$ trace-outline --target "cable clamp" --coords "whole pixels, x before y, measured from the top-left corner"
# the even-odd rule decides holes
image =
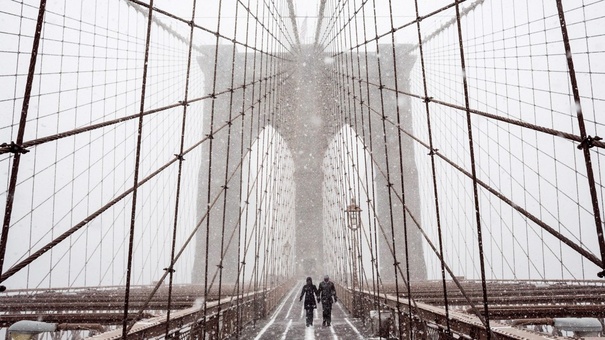
[[[214,139],[213,134],[211,133],[209,134],[205,134],[205,136],[209,139]]]
[[[164,271],[169,271],[167,272],[174,273],[175,271],[175,269],[171,268],[163,268]]]
[[[179,104],[185,106],[189,106],[189,103],[185,101],[178,101]]]
[[[576,147],[579,149],[590,148],[594,147],[594,146],[593,142],[602,140],[602,138],[598,136],[595,136],[593,137],[589,135]]]
[[[175,155],[177,159],[181,161],[185,161],[183,154],[174,154],[174,157]]]
[[[4,148],[8,150],[8,152],[15,154],[24,154],[29,152],[31,150],[28,150],[22,146],[17,144],[12,141],[11,140],[10,144],[6,143],[2,143],[0,146],[0,147]]]
[[[605,276],[605,270],[602,271],[598,273],[597,274],[598,277],[600,278],[604,278]]]
[[[431,155],[431,156],[436,154],[439,150],[440,149],[431,149],[429,153],[426,155]]]
[[[432,101],[434,97],[424,97],[423,100],[424,103],[428,103]]]

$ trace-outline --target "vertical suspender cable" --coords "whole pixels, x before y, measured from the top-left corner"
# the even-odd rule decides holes
[[[356,176],[354,186],[354,196],[360,203],[360,198],[361,188],[360,190],[361,180],[359,170],[358,126],[357,113],[357,102],[355,78],[354,60],[353,56],[354,52],[352,50],[348,53],[349,57],[350,68],[347,66],[347,82],[351,84],[347,91],[349,100],[353,107],[350,115],[349,122],[351,129],[350,142],[349,146],[354,150],[350,150],[352,162],[351,169]],[[356,248],[358,267],[358,271],[360,285],[358,289],[362,289],[364,276],[366,279],[366,285],[368,286],[363,266],[363,254],[361,244],[362,221],[359,218],[357,229],[353,232],[358,234]],[[354,14],[351,16],[351,3],[347,3],[348,31],[349,43],[352,47],[353,43],[352,32],[354,28],[350,24],[356,17],[355,7],[353,10]]]
[[[447,288],[446,283],[446,274],[442,235],[439,199],[437,181],[435,162],[435,157],[433,141],[431,119],[428,92],[425,61],[424,56],[424,47],[422,39],[418,1],[419,0],[415,0],[415,9],[418,43],[420,57],[425,107],[430,151],[429,154],[431,160],[431,164],[433,191],[435,207],[435,215],[436,219],[438,236],[442,285],[444,297],[444,304],[446,320],[446,329],[448,334],[451,334],[451,327],[449,319],[449,305]]]
[[[369,173],[368,168],[368,159],[367,142],[364,112],[363,88],[361,74],[361,62],[359,36],[359,29],[357,19],[358,11],[354,13],[355,19],[355,39],[357,67],[357,73],[352,75],[357,77],[359,84],[359,91],[361,138],[364,144],[363,147],[363,158],[364,176],[365,188],[367,195],[367,201],[368,207],[371,202],[370,181],[374,180],[368,178]],[[377,310],[378,300],[377,290],[379,289],[377,283],[377,268],[375,268],[376,258],[375,260],[374,253],[373,236],[371,232],[372,218],[371,209],[367,209],[369,236],[369,245],[371,265],[372,286],[371,290],[374,304],[374,309]],[[356,0],[353,0],[353,6],[355,10],[357,7]],[[362,7],[366,5],[363,3]]]
[[[212,187],[212,177],[213,149],[214,139],[213,135],[215,114],[216,98],[217,75],[219,47],[221,16],[222,8],[222,0],[219,0],[218,9],[217,25],[215,45],[215,49],[213,71],[213,82],[210,123],[209,128],[209,135],[208,162],[207,192],[206,194],[208,209],[206,220],[206,228],[205,253],[206,261],[204,261],[204,296],[203,317],[203,321],[206,322],[208,297],[208,274],[209,270],[208,266],[209,250],[210,246],[209,241],[211,214],[210,206]],[[206,337],[206,327],[203,327],[202,332],[202,337]]]
[[[404,176],[404,167],[403,162],[401,129],[397,128],[398,146],[399,169],[402,204],[403,224],[404,237],[405,265],[406,272],[404,281],[406,286],[408,298],[408,318],[409,324],[406,328],[408,338],[411,338],[412,312],[409,259],[408,229],[406,207],[406,196]],[[397,126],[401,128],[401,117],[399,99],[399,86],[398,79],[397,58],[395,42],[395,30],[393,16],[392,1],[389,0],[389,8],[391,31],[391,38],[394,84],[397,122]],[[401,327],[398,327],[399,333],[399,337],[403,338]],[[395,252],[395,235],[393,235],[393,249]]]
[[[234,36],[231,57],[231,75],[229,89],[230,89],[229,100],[228,118],[227,137],[225,157],[225,168],[223,190],[223,194],[221,226],[221,233],[220,256],[218,268],[219,271],[218,292],[217,300],[220,301],[222,297],[222,279],[224,266],[223,265],[225,230],[226,224],[227,202],[229,174],[231,147],[231,141],[234,92],[235,71],[236,53],[236,45],[235,40],[237,37],[237,19],[239,7],[239,3],[237,1],[236,4],[234,26]],[[217,315],[221,314],[222,307],[220,303],[218,306]],[[216,331],[217,338],[221,338],[220,327]]]
[[[135,164],[133,183],[132,200],[131,217],[130,224],[128,254],[126,278],[125,297],[122,325],[122,338],[127,339],[129,299],[132,271],[132,263],[133,257],[134,239],[136,212],[137,197],[138,189],[139,168],[141,155],[142,134],[143,124],[143,117],[145,105],[146,86],[149,58],[149,51],[150,47],[151,31],[153,12],[153,0],[150,0],[147,21],[147,25],[145,49],[141,92],[140,107],[138,122],[137,139],[136,145]]]
[[[258,318],[258,301],[257,292],[258,288],[257,273],[257,261],[258,263],[257,252],[258,230],[256,226],[257,224],[257,210],[255,207],[254,211],[255,227],[252,231],[254,234],[254,263],[252,269],[252,278],[251,283],[253,286],[254,295],[253,304],[253,318],[255,326]],[[255,26],[254,43],[252,79],[253,86],[252,89],[252,100],[254,101],[256,91],[257,63],[258,39],[258,21]],[[251,119],[250,134],[250,152],[255,139],[257,143],[256,160],[256,166],[259,167],[259,154],[260,152],[258,144],[260,131],[259,130],[260,121],[257,118],[257,127],[255,136],[253,139],[254,126],[254,115]],[[258,184],[255,185],[255,204],[258,205]],[[258,16],[258,12],[259,2],[256,3],[256,16]],[[260,116],[259,104],[257,105],[258,118]],[[252,163],[252,154],[250,154],[249,165]],[[255,107],[253,106],[251,111],[253,115]],[[256,176],[258,178],[258,167]],[[248,210],[249,212],[250,205],[249,204]]]
[[[34,76],[42,31],[46,6],[46,0],[40,0],[40,5],[39,7],[31,54],[23,100],[16,141],[11,144],[15,150],[12,164],[4,216],[1,236],[0,237],[0,274],[4,269],[4,263],[7,245],[14,199],[17,183],[21,154],[29,151],[21,148],[24,136],[32,89]]]
[[[262,120],[261,129],[268,138],[263,138],[263,152],[265,161],[262,166],[263,174],[261,186],[262,204],[260,207],[262,214],[259,213],[259,221],[263,229],[264,237],[261,241],[264,245],[260,248],[263,253],[263,260],[261,271],[262,288],[265,295],[267,291],[267,273],[269,238],[270,234],[269,223],[271,200],[270,200],[272,169],[271,165],[273,160],[272,148],[276,134],[267,129],[268,119],[268,110],[270,110],[267,98],[269,94],[267,76],[270,64],[269,62],[270,56],[263,57],[259,74],[259,84],[261,88],[260,99],[262,102]],[[269,50],[269,40],[272,35],[268,34],[264,36],[268,28],[263,31],[263,38],[261,50]],[[265,3],[262,9],[261,17],[264,19],[270,17],[265,12],[269,5]],[[264,27],[264,21],[260,23]]]
[[[586,167],[586,176],[588,181],[592,204],[597,237],[600,251],[602,267],[602,271],[597,274],[601,278],[605,276],[605,241],[603,233],[603,229],[599,204],[591,158],[590,151],[592,137],[588,135],[586,130],[578,85],[570,42],[562,1],[556,0],[557,8],[565,51],[568,69],[575,105],[578,124],[582,141],[578,147],[583,150]]]
[[[183,157],[187,118],[188,96],[192,58],[192,54],[194,27],[196,4],[197,0],[193,0],[190,27],[188,53],[186,75],[183,104],[183,110],[179,151],[178,158],[178,170],[176,187],[175,208],[174,215],[173,232],[171,246],[171,252],[170,263],[167,268],[169,276],[168,294],[166,312],[166,323],[165,338],[168,338],[170,329],[170,322],[172,298],[175,254],[179,212],[180,195],[182,182],[182,172],[184,157]]]
[[[371,108],[371,97],[369,75],[368,40],[366,17],[366,2],[364,2],[361,7],[362,9],[364,49],[365,77],[367,79],[366,84],[366,90],[368,114],[367,116],[368,124],[368,137],[370,160],[374,157],[373,136],[372,121],[370,112]],[[374,260],[374,266],[376,269],[376,283],[375,306],[377,310],[380,310],[379,300],[380,294],[380,286],[381,282],[379,253],[378,240],[378,224],[377,217],[374,213],[371,219],[371,226],[373,226],[373,236],[374,242],[373,247],[374,251],[372,257]],[[370,165],[371,201],[372,211],[376,211],[376,196],[374,164],[371,161]],[[379,328],[381,323],[380,318],[379,317]]]
[[[243,289],[245,281],[245,253],[242,259],[242,241],[241,237],[242,223],[242,215],[240,212],[238,219],[238,274],[237,291],[239,296],[240,290],[243,298],[245,292]],[[247,80],[248,60],[248,55],[247,51],[249,31],[250,13],[248,10],[246,16],[245,46],[244,53],[243,82],[245,85]],[[242,164],[243,164],[246,154],[244,151],[245,123],[245,116],[243,116],[241,122],[240,156]],[[241,315],[242,311],[240,303],[238,298],[237,315],[237,326],[236,339],[239,339],[241,328],[242,319]],[[244,165],[242,166],[240,175],[239,192],[239,201],[242,202],[243,192]],[[242,114],[245,114],[246,92],[246,86],[242,90]],[[244,236],[243,241],[245,250],[246,239],[247,235],[247,217],[244,220]],[[250,162],[248,162],[247,173],[247,187],[249,184],[249,180]],[[247,216],[248,206],[249,206],[247,198],[245,203],[246,215]],[[250,0],[247,1],[248,8],[250,4]]]
[[[462,71],[463,86],[467,125],[470,157],[473,188],[473,193],[477,232],[477,239],[478,243],[481,278],[483,297],[483,301],[487,339],[491,339],[492,333],[490,326],[490,322],[488,306],[488,301],[485,270],[482,229],[481,221],[476,170],[474,145],[472,129],[472,121],[470,111],[470,106],[468,85],[464,49],[460,10],[460,5],[456,1],[456,16],[459,45],[460,59]]]
[[[399,263],[397,257],[397,251],[395,239],[394,223],[392,194],[393,188],[393,183],[391,182],[388,141],[386,134],[386,118],[384,103],[384,86],[383,82],[380,58],[378,58],[380,50],[378,38],[374,40],[376,44],[378,78],[379,82],[380,102],[381,109],[380,112],[381,116],[385,159],[386,174],[389,208],[389,221],[391,232],[393,256],[393,267],[395,282],[396,302],[398,315],[401,315],[399,287],[398,282],[398,269]],[[376,6],[376,0],[373,0],[374,25],[376,34],[378,30]]]

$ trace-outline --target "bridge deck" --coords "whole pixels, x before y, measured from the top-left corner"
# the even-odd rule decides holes
[[[332,310],[332,327],[326,327],[322,326],[322,311],[320,303],[314,314],[314,325],[310,327],[305,327],[305,312],[303,308],[303,303],[298,301],[301,287],[304,283],[300,282],[287,295],[277,308],[268,318],[257,323],[255,327],[245,330],[239,339],[269,340],[280,339],[366,339],[369,337],[364,333],[364,328],[360,320],[351,318],[348,313],[340,303],[335,303]]]

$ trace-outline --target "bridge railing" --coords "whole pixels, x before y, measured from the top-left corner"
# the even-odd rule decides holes
[[[401,298],[388,294],[382,294],[378,296],[370,291],[364,290],[355,290],[337,284],[338,301],[355,317],[363,319],[364,324],[370,323],[375,335],[388,338],[392,337],[404,339],[452,339],[457,338],[488,339],[487,331],[483,323],[477,316],[459,311],[449,310],[449,316],[450,332],[447,328],[446,315],[444,308],[419,302],[413,302],[411,309],[406,298]],[[511,325],[491,321],[491,339],[544,339],[544,335],[524,329],[512,327]],[[549,336],[549,339],[558,339],[561,337]],[[379,310],[381,315],[377,316]]]
[[[186,309],[176,311],[171,313],[170,320],[167,320],[165,315],[138,321],[133,326],[128,333],[127,339],[146,339],[154,337],[160,337],[166,333],[167,323],[169,331],[167,336],[171,339],[192,338],[215,339],[227,338],[240,331],[252,322],[265,316],[278,305],[281,300],[292,287],[293,282],[288,281],[273,288],[247,293],[237,298],[228,297],[207,303],[205,313],[203,304]],[[122,338],[122,329],[120,328],[91,337],[93,339],[105,340]]]

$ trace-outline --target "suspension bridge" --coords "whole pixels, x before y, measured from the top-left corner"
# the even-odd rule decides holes
[[[8,339],[160,339],[369,339],[529,339],[598,338],[605,333],[605,246],[603,224],[605,166],[601,169],[605,99],[605,0],[323,0],[311,1],[273,0],[89,0],[4,0],[0,9],[0,169],[3,224],[0,237],[0,335]],[[299,295],[306,276],[318,283],[326,273],[336,285],[338,297],[331,327],[305,327]]]

